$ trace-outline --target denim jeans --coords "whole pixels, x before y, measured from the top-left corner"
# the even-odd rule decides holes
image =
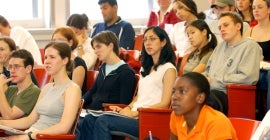
[[[267,110],[269,110],[270,108],[270,71],[268,70],[260,70],[260,74],[258,83],[257,84],[257,88],[260,90],[267,90]]]
[[[76,140],[111,140],[112,138],[110,131],[119,131],[124,132],[130,134],[134,136],[138,136],[138,121],[137,119],[122,117],[110,115],[103,115],[99,117],[95,117],[91,115],[87,115],[83,120],[82,118],[78,124],[78,126],[76,132]]]

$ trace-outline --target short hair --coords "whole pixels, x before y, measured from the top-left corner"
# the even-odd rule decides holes
[[[117,0],[99,0],[98,3],[100,5],[104,3],[108,3],[112,6],[116,5],[117,7],[118,3],[117,5]]]
[[[71,49],[69,45],[68,47],[68,44],[64,42],[53,41],[49,43],[44,47],[44,51],[47,51],[45,50],[51,47],[58,51],[59,56],[63,59],[68,58],[68,63],[66,65],[66,69],[68,72],[72,72],[73,70],[73,61],[71,59]]]
[[[208,99],[210,94],[210,85],[206,77],[200,73],[196,72],[189,72],[187,73],[182,75],[181,77],[189,79],[190,83],[197,88],[200,93],[204,93],[206,97],[204,101],[205,104]]]
[[[67,26],[71,26],[79,29],[83,29],[85,26],[85,29],[88,29],[88,22],[89,20],[86,14],[72,14],[68,19],[66,24]]]
[[[0,25],[2,25],[4,27],[10,27],[10,25],[8,21],[4,16],[0,15]]]
[[[29,65],[31,65],[32,69],[33,69],[34,64],[34,60],[32,54],[28,51],[24,49],[20,49],[15,51],[11,54],[10,58],[19,58],[23,59],[23,62],[25,67]]]
[[[10,50],[10,51],[14,51],[18,48],[17,47],[15,43],[14,40],[9,37],[0,37],[0,41],[3,41],[8,44],[8,46]]]
[[[222,18],[222,17],[226,17],[226,16],[230,17],[235,24],[240,23],[241,25],[240,32],[242,36],[243,32],[243,21],[241,17],[238,13],[230,11],[226,11],[224,12],[223,12],[219,15],[218,20]]]
[[[106,45],[110,45],[108,44],[113,43],[113,50],[114,52],[118,57],[119,53],[119,41],[116,35],[111,31],[101,31],[101,32],[94,36],[91,41],[91,45],[93,46],[95,45],[93,45],[94,41],[105,44]]]
[[[50,39],[53,39],[53,36],[58,33],[59,33],[65,37],[68,41],[72,40],[73,42],[74,43],[70,46],[72,51],[73,50],[76,48],[77,48],[78,44],[78,39],[77,41],[76,35],[73,30],[69,27],[59,27],[61,28],[57,28],[52,35],[52,38]]]

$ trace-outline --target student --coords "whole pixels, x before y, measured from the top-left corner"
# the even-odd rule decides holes
[[[209,4],[210,4],[210,8],[204,11],[205,15],[206,15],[205,20],[206,23],[212,22],[213,20],[217,20],[216,8],[215,10],[215,8],[211,8],[211,5],[214,4],[215,0],[208,0]]]
[[[182,20],[182,21],[175,24],[170,34],[170,38],[172,43],[176,48],[177,54],[178,52],[179,57],[183,57],[186,54],[190,53],[193,49],[190,44],[187,37],[186,38],[185,30],[185,26],[189,23],[195,20],[200,19],[204,19],[205,17],[204,13],[200,12],[200,13],[197,12],[197,8],[196,3],[192,0],[174,0],[173,4],[173,8],[175,12],[177,17]]]
[[[77,115],[77,112],[81,102],[81,91],[77,84],[76,84],[70,80],[67,74],[68,71],[72,71],[73,66],[71,60],[71,50],[69,46],[65,43],[61,42],[51,42],[45,46],[45,58],[44,65],[46,72],[52,76],[54,82],[46,84],[42,89],[38,101],[30,115],[26,117],[20,119],[14,120],[0,120],[0,124],[3,125],[18,129],[27,129],[28,134],[24,135],[18,135],[10,136],[10,139],[22,140],[31,139],[36,139],[36,135],[39,133],[52,134],[67,134],[71,128]]]
[[[103,16],[104,22],[98,23],[93,26],[93,31],[91,35],[91,39],[92,38],[98,33],[105,30],[109,30],[115,33],[118,38],[120,42],[119,44],[121,48],[128,50],[132,50],[134,46],[135,32],[132,26],[129,22],[122,20],[120,16],[117,15],[118,8],[117,1],[115,0],[99,0],[98,3],[100,6],[101,12]]]
[[[152,10],[149,16],[147,24],[147,27],[154,26],[159,26],[164,29],[166,30],[166,26],[171,26],[172,28],[174,24],[181,21],[176,15],[172,8],[171,4],[172,0],[156,0],[158,4],[159,8],[158,10]]]
[[[8,69],[10,73],[10,77],[7,77],[3,74],[0,75],[0,109],[1,119],[8,120],[16,119],[22,117],[28,116],[31,112],[34,107],[39,96],[40,90],[32,81],[31,78],[31,73],[33,69],[34,61],[32,56],[31,53],[23,49],[15,51],[11,54],[10,59],[8,63],[7,69]],[[16,84],[17,85],[9,86],[5,91],[5,87],[9,81]]]
[[[244,22],[248,23],[250,27],[252,27],[256,25],[257,23],[257,22],[254,18],[252,11],[252,6],[253,0],[236,0],[236,9],[238,13],[239,13],[242,18]]]
[[[204,73],[209,80],[211,87],[211,93],[219,98],[223,104],[223,112],[227,115],[228,107],[226,91],[226,84],[234,83],[237,84],[255,85],[257,83],[259,76],[259,68],[260,60],[262,52],[258,44],[253,40],[248,38],[242,37],[243,23],[242,19],[237,13],[233,12],[224,12],[220,14],[218,21],[218,25],[220,32],[221,36],[224,41],[219,44],[215,49],[210,57],[206,66],[206,70]]]
[[[254,17],[258,22],[258,24],[249,30],[246,31],[245,36],[248,37],[252,38],[254,40],[259,44],[262,49],[263,57],[262,61],[270,63],[270,36],[267,34],[270,34],[270,8],[270,0],[254,0],[253,5],[253,13]],[[269,110],[270,108],[270,71],[262,68],[260,71],[260,77],[257,85],[257,89],[262,90],[267,90],[267,110]]]
[[[171,140],[183,139],[206,140],[216,139],[217,140],[237,140],[236,133],[229,119],[225,115],[220,112],[215,110],[211,107],[206,104],[207,100],[209,100],[210,88],[209,83],[205,77],[199,73],[194,72],[190,72],[183,75],[177,79],[174,85],[171,100],[171,104],[173,112],[171,114],[170,122],[171,136]]]
[[[147,28],[144,34],[142,54],[142,67],[140,71],[141,73],[138,87],[138,91],[137,95],[133,100],[127,107],[123,108],[112,106],[111,105],[111,109],[114,110],[127,117],[123,117],[107,115],[103,115],[99,117],[95,117],[90,114],[86,116],[83,120],[83,122],[78,125],[78,129],[80,133],[77,135],[76,139],[81,140],[85,140],[89,139],[94,140],[111,140],[111,135],[110,131],[121,131],[137,137],[138,137],[138,113],[137,108],[141,107],[162,108],[168,108],[170,104],[170,99],[172,91],[173,84],[176,78],[176,69],[174,65],[175,58],[175,54],[173,50],[168,36],[166,32],[161,27],[157,26],[152,26]]]
[[[99,60],[103,62],[99,70],[99,73],[95,82],[92,88],[83,96],[84,101],[84,107],[89,106],[89,108],[95,110],[99,110],[103,109],[102,103],[114,103],[129,104],[133,98],[135,81],[135,73],[129,65],[119,58],[119,42],[117,38],[113,32],[109,31],[102,31],[95,36],[91,41],[91,45],[93,46],[95,54],[97,55]]]
[[[68,19],[66,25],[70,27],[75,32],[78,42],[78,47],[76,47],[73,51],[74,54],[82,58],[85,62],[87,66],[87,70],[92,69],[94,69],[97,57],[95,54],[93,49],[90,43],[91,39],[86,35],[86,32],[88,28],[88,18],[86,14],[72,14]]]
[[[84,95],[87,90],[86,87],[87,71],[87,67],[83,59],[82,58],[77,56],[73,53],[71,53],[71,59],[74,63],[74,68],[72,72],[71,70],[68,74],[71,80],[78,84],[82,91],[82,95]],[[78,41],[75,34],[71,28],[67,27],[60,27],[55,30],[52,36],[52,40],[55,41],[63,41],[67,43],[70,47],[72,51],[73,52],[78,46]]]
[[[17,46],[21,49],[25,49],[29,51],[33,56],[35,63],[35,65],[42,65],[41,55],[39,49],[38,44],[37,46],[36,42],[33,37],[27,30],[22,27],[18,26],[11,27],[9,23],[6,18],[1,15],[0,16],[0,32],[2,35],[3,36],[8,36],[14,40]]]
[[[217,40],[215,36],[211,31],[205,21],[201,20],[195,20],[186,26],[186,30],[185,31],[189,40],[190,43],[194,49],[189,55],[183,69],[183,73],[191,72],[192,71],[201,73],[205,71],[206,64],[213,51],[217,44]]]

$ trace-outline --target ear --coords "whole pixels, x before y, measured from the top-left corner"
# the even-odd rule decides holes
[[[69,40],[68,43],[69,46],[72,46],[73,42],[73,40]]]
[[[202,32],[203,35],[207,36],[207,30],[205,29],[203,29]]]
[[[110,45],[106,46],[112,50],[113,50],[114,46],[114,44],[112,42],[108,44]]]
[[[65,65],[69,62],[68,57],[65,57],[63,60],[63,62]]]
[[[161,48],[163,48],[166,44],[167,42],[165,38],[162,42],[161,40]]]
[[[242,25],[240,23],[236,23],[236,27],[241,33],[241,29]]]
[[[29,66],[26,66],[27,73],[31,73],[31,72],[33,68],[31,65],[27,65]]]
[[[199,93],[196,98],[197,103],[202,104],[205,100],[205,94],[203,93]]]

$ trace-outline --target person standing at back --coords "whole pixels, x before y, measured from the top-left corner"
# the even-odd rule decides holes
[[[147,27],[154,26],[159,26],[164,29],[166,30],[166,26],[171,26],[172,28],[174,24],[180,21],[181,21],[176,15],[172,8],[171,3],[172,0],[156,0],[159,6],[159,9],[155,10],[152,10],[148,19],[147,26]]]
[[[77,47],[73,50],[73,54],[74,54],[82,58],[85,62],[88,70],[94,68],[97,58],[91,45],[91,40],[86,34],[86,32],[88,28],[88,18],[86,14],[72,14],[68,19],[66,25],[70,27],[75,32],[77,40],[78,40],[78,47]]]
[[[117,13],[118,9],[118,5],[116,0],[99,0],[98,4],[100,5],[101,12],[103,16],[104,22],[98,23],[93,26],[93,31],[91,35],[91,39],[92,38],[98,33],[105,30],[109,30],[115,33],[118,38],[120,42],[120,47],[127,50],[132,50],[134,46],[135,32],[132,26],[129,22],[122,20],[120,16],[119,17]]]
[[[38,99],[40,91],[40,89],[32,82],[31,77],[31,73],[33,69],[34,61],[32,56],[31,53],[24,49],[22,49],[13,52],[10,57],[7,68],[8,69],[10,73],[10,77],[7,77],[3,74],[0,75],[0,114],[2,118],[0,119],[9,120],[16,119],[22,117],[28,116],[31,112],[35,105]],[[16,85],[9,86],[7,89],[5,87],[10,80],[12,83],[16,83]]]
[[[39,48],[34,38],[33,37],[27,30],[20,26],[17,26],[11,27],[9,23],[5,17],[1,15],[0,16],[0,32],[2,35],[3,36],[8,36],[14,40],[19,49],[25,49],[30,52],[33,56],[35,63],[35,65],[42,65],[41,55],[39,49]]]

